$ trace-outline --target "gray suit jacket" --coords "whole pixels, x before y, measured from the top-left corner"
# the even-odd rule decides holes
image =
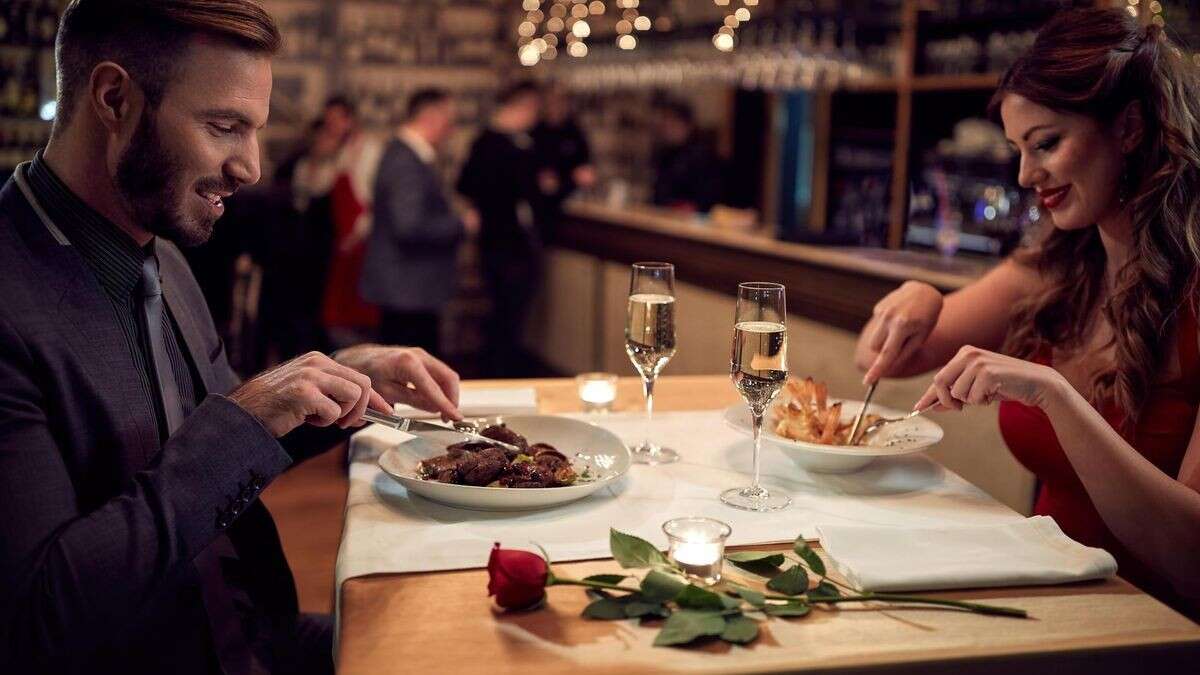
[[[157,246],[165,296],[207,396],[166,442],[160,445],[152,402],[146,397],[112,306],[86,262],[60,234],[45,223],[12,178],[0,190],[0,450],[0,672],[211,672],[213,647],[194,560],[222,531],[229,535],[249,578],[239,580],[267,625],[284,623],[298,612],[294,585],[271,516],[256,496],[289,465],[343,437],[338,431],[304,428],[277,442],[254,417],[223,396],[238,384],[199,289],[179,250],[163,241]]]
[[[376,180],[373,207],[373,228],[368,243],[359,289],[364,299],[385,309],[407,311],[439,310],[454,294],[456,287],[456,254],[464,233],[462,222],[452,211],[443,191],[440,179],[433,167],[426,165],[404,141],[394,138],[384,150]]]

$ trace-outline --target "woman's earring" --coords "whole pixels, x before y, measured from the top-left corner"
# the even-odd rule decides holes
[[[1129,176],[1127,159],[1123,159],[1122,164],[1122,169],[1118,186],[1118,201],[1123,206],[1127,201],[1131,190]]]

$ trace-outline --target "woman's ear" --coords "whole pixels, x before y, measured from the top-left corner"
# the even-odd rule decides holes
[[[1145,124],[1140,101],[1131,101],[1117,116],[1114,129],[1121,143],[1122,152],[1128,154],[1134,151],[1141,143],[1144,132]]]

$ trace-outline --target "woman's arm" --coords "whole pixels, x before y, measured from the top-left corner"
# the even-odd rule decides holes
[[[1180,594],[1200,603],[1200,444],[1200,419],[1196,424],[1178,477],[1166,475],[1124,440],[1082,396],[1063,379],[1058,392],[1047,397],[1045,410],[1071,463],[1105,523],[1118,539],[1138,557],[1169,580]]]
[[[997,400],[1010,400],[1042,409],[1051,421],[1055,434],[1105,524],[1126,547],[1160,574],[1167,578],[1181,595],[1200,603],[1200,480],[1200,419],[1196,423],[1178,477],[1165,474],[1122,438],[1068,381],[1051,367],[968,346],[962,348],[934,378],[928,391],[914,406],[918,408],[937,401],[944,408],[960,409],[963,405],[985,405]]]
[[[940,299],[938,291],[927,284],[909,281],[879,302],[874,309],[873,316],[861,333],[855,355],[856,363],[861,370],[867,371],[865,381],[870,382],[883,377],[906,377],[924,373],[947,363],[960,347],[969,344],[993,350],[999,349],[1005,339],[1014,304],[1040,288],[1040,280],[1036,271],[1009,259],[1003,262],[977,281]]]

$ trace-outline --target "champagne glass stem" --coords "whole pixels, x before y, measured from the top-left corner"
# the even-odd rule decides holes
[[[646,404],[646,445],[651,445],[649,440],[650,434],[650,429],[653,419],[653,392],[655,381],[655,377],[652,375],[643,377],[643,386]]]
[[[753,452],[753,477],[752,490],[757,493],[760,489],[760,463],[761,431],[764,414],[752,409],[752,418],[753,440],[754,445]]]

